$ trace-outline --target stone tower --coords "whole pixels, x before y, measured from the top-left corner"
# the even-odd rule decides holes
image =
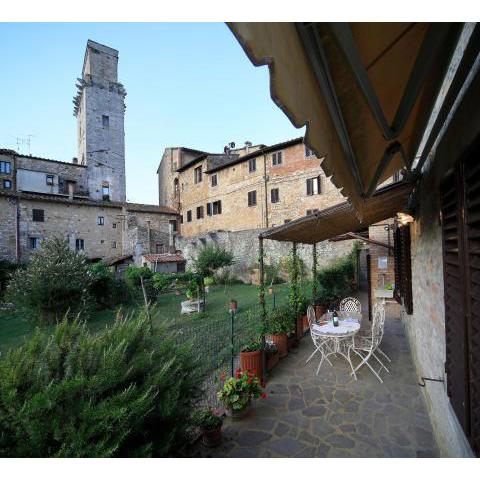
[[[118,82],[118,51],[88,39],[84,60],[82,75],[77,84],[78,92],[74,100],[74,114],[77,118],[78,148],[78,162],[88,167],[88,182],[89,196],[96,200],[109,200],[119,202],[126,202],[124,118],[125,106],[124,99],[127,94],[122,84]]]

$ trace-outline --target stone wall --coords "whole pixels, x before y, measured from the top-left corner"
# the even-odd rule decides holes
[[[251,283],[251,269],[258,267],[258,235],[265,230],[259,229],[235,232],[229,232],[223,231],[213,232],[203,236],[188,238],[180,237],[176,239],[176,248],[180,250],[187,261],[186,269],[192,268],[200,249],[207,244],[216,244],[234,253],[234,264],[230,269],[231,273],[236,277],[247,283]],[[334,260],[350,253],[353,247],[354,240],[334,242],[325,241],[317,244],[317,263],[319,269],[325,266]],[[278,242],[271,240],[264,240],[265,264],[276,265],[291,252],[292,244],[288,242]],[[312,268],[312,245],[299,245],[297,250],[299,256],[304,262],[309,275]]]
[[[419,196],[419,207],[411,227],[412,281],[413,297],[413,315],[404,315],[405,326],[409,337],[418,377],[445,378],[445,361],[446,357],[444,295],[442,251],[442,235],[440,223],[439,184],[444,175],[459,159],[462,154],[480,134],[480,76],[477,75],[456,113],[445,135],[438,146],[435,154],[424,167],[422,180],[418,188]],[[424,392],[439,446],[444,455],[456,457],[472,455],[469,445],[452,409],[446,390],[446,383],[427,382]]]

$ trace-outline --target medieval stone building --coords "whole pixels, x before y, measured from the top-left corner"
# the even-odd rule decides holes
[[[302,137],[269,146],[261,145],[253,146],[247,141],[245,148],[233,150],[220,154],[213,154],[187,148],[166,148],[158,169],[159,191],[159,204],[178,209],[181,221],[180,234],[187,238],[218,230],[239,231],[273,227],[343,201],[344,197],[326,176],[321,167],[321,160],[304,145]]]
[[[23,155],[11,150],[0,149],[0,258],[20,262],[28,259],[31,252],[39,248],[41,241],[54,236],[66,239],[72,248],[84,252],[89,259],[104,259],[111,263],[127,261],[144,264],[143,255],[160,255],[169,253],[173,248],[173,237],[177,228],[177,212],[172,207],[127,203],[125,181],[124,100],[126,93],[117,76],[118,51],[88,40],[82,72],[77,84],[78,92],[74,100],[74,114],[77,118],[78,142],[78,157],[68,162]]]

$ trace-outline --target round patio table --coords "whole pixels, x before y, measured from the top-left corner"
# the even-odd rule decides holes
[[[333,324],[331,313],[327,313],[321,316],[316,325],[312,325],[313,334],[325,340],[326,349],[321,349],[322,358],[317,370],[317,376],[319,372],[324,359],[328,359],[329,356],[338,354],[344,357],[348,362],[352,371],[352,374],[356,381],[356,375],[350,357],[350,352],[349,347],[352,338],[360,329],[361,314],[348,312],[339,312],[339,325],[335,327]]]

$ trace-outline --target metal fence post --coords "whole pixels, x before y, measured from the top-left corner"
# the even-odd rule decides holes
[[[317,296],[317,247],[316,243],[314,243],[312,249],[312,278],[312,299],[314,302]]]
[[[233,378],[234,374],[234,327],[235,311],[232,309],[230,309],[231,319],[231,375]]]

